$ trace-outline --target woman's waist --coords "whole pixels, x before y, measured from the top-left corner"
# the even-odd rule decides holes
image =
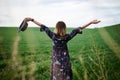
[[[67,45],[53,45],[53,48],[59,48],[66,49],[67,47]]]

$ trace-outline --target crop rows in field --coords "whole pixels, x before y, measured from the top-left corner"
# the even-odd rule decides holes
[[[29,28],[24,32],[18,33],[16,28],[10,27],[12,28],[5,27],[1,27],[0,30],[0,79],[5,80],[49,80],[50,74],[51,58],[52,46],[52,42],[47,36],[44,32],[40,32],[38,28]],[[70,55],[72,65],[73,75],[73,80],[119,80],[120,78],[120,67],[119,69],[120,63],[120,36],[119,38],[120,32],[120,25],[116,25],[114,26],[102,28],[88,29],[83,30],[83,34],[81,35],[79,34],[68,43],[68,44]],[[68,29],[68,33],[73,29],[70,29],[72,28]]]

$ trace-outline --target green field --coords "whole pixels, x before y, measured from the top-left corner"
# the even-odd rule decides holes
[[[40,33],[39,28],[33,27],[35,28],[29,28],[24,32],[22,32],[18,33],[16,27],[0,27],[0,80],[49,80],[50,74],[51,57],[52,47],[52,42],[47,36],[45,32],[41,32]],[[73,74],[73,80],[120,80],[120,24],[117,25],[111,26],[110,26],[102,28],[88,29],[83,30],[83,35],[79,34],[68,43],[68,47],[69,49],[72,66]],[[69,33],[72,29],[70,27],[67,32]]]

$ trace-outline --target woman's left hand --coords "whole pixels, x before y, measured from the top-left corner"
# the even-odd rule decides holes
[[[28,17],[24,19],[26,19],[26,21],[32,21],[34,19],[29,17]]]

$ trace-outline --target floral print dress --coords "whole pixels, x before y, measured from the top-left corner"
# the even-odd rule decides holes
[[[45,31],[48,36],[52,39],[53,43],[52,58],[52,64],[51,69],[50,80],[72,80],[72,73],[70,59],[67,45],[68,41],[72,39],[77,33],[81,33],[83,32],[79,29],[78,28],[73,30],[72,31],[70,34],[66,34],[65,36],[61,37],[54,34],[49,28],[44,25],[41,25],[40,31]]]

